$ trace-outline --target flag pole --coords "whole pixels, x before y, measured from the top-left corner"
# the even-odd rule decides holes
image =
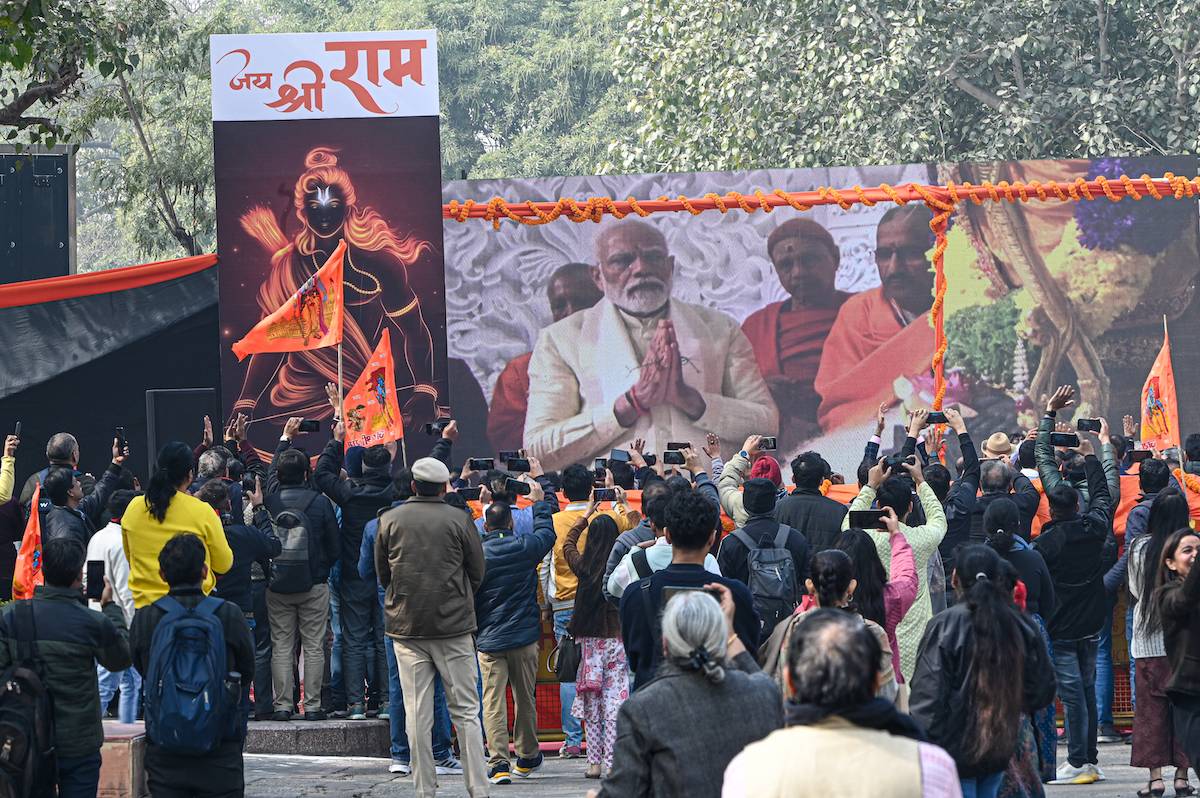
[[[403,465],[406,470],[409,467],[408,464],[406,444],[406,438],[402,437],[400,441],[401,445],[401,449]]]
[[[344,398],[343,356],[343,344],[339,340],[337,352],[338,390],[339,406],[335,411],[335,416],[339,417],[343,414],[345,405]],[[346,420],[342,419],[343,423]]]

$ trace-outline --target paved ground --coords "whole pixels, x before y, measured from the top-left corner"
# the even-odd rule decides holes
[[[267,798],[299,796],[344,796],[351,798],[382,796],[397,798],[413,795],[412,779],[387,773],[388,760],[362,757],[316,757],[281,755],[249,754],[245,758],[246,798]],[[598,782],[584,778],[585,760],[562,760],[547,758],[545,768],[529,779],[515,779],[512,785],[491,787],[492,795],[501,797],[583,798],[589,788],[597,786]],[[441,776],[439,780],[438,796],[467,796],[462,776]]]
[[[361,757],[314,757],[279,755],[246,755],[246,798],[279,798],[295,796],[342,796],[351,797],[384,796],[399,798],[413,795],[412,778],[393,776],[386,771],[387,760]],[[1108,779],[1104,782],[1085,786],[1045,787],[1048,798],[1129,798],[1146,785],[1146,772],[1128,767],[1129,747],[1124,745],[1102,745],[1100,749],[1100,765]],[[555,758],[547,758],[545,769],[529,780],[514,780],[513,785],[492,787],[492,796],[555,798],[582,798],[597,782],[583,778],[585,764],[583,760],[560,761]],[[466,796],[463,779],[459,777],[440,777],[439,796]],[[1172,784],[1167,781],[1167,796],[1173,795]],[[1065,748],[1060,745],[1060,757],[1065,756]],[[1193,773],[1192,784],[1198,783]]]

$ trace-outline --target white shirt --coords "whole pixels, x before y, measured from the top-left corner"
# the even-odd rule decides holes
[[[110,523],[94,535],[89,542],[86,556],[88,561],[98,560],[105,562],[105,575],[113,587],[115,600],[121,607],[128,627],[132,622],[135,610],[133,597],[129,585],[130,567],[123,549],[121,526],[119,522],[110,521]],[[89,605],[99,610],[99,602],[92,601]],[[84,575],[86,591],[86,567]]]
[[[632,558],[638,547],[634,547],[622,559],[611,575],[608,584],[608,591],[614,598],[619,599],[628,585],[639,580]],[[653,545],[645,549],[648,563],[653,573],[662,570],[669,566],[673,557],[673,548],[665,537],[659,537]],[[718,576],[722,575],[717,562],[713,555],[709,554],[705,556],[704,569]]]

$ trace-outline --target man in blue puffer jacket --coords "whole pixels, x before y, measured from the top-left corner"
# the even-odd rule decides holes
[[[484,579],[475,595],[478,657],[482,675],[484,728],[491,755],[488,779],[495,784],[510,784],[512,775],[527,777],[543,765],[536,734],[535,684],[538,665],[538,647],[542,632],[537,597],[537,567],[554,545],[556,536],[552,515],[559,510],[555,494],[545,495],[541,485],[525,475],[521,478],[531,486],[529,497],[533,502],[533,534],[518,536],[513,531],[512,510],[507,502],[491,504],[485,512],[483,546],[486,566]],[[505,687],[512,687],[514,706],[515,767],[510,770]]]

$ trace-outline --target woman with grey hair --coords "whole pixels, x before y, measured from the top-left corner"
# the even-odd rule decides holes
[[[731,594],[725,586],[711,583],[703,589],[679,589],[668,601],[661,621],[664,658],[656,678],[630,697],[620,708],[613,768],[597,794],[602,798],[638,796],[688,796],[692,798],[719,798],[723,774],[730,760],[747,745],[763,738],[783,725],[782,697],[774,681],[760,670],[733,630],[734,602]]]

